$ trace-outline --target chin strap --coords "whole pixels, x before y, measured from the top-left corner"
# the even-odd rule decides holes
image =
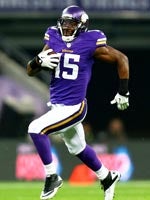
[[[77,27],[72,35],[73,36],[64,36],[63,33],[62,29],[59,23],[59,28],[62,36],[62,40],[65,42],[70,42],[74,40],[76,36],[76,34],[78,30],[78,28],[79,30],[82,25],[82,22],[80,22],[77,26]]]

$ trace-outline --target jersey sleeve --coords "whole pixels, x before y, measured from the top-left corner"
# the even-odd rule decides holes
[[[50,28],[49,26],[45,33],[44,38],[44,44],[45,44],[52,48],[53,44],[53,43],[57,43],[58,38],[57,33],[57,28],[55,26],[51,26]]]
[[[50,28],[48,28],[45,33],[44,36],[44,43],[48,45],[50,41]]]
[[[91,55],[93,55],[93,52],[99,47],[107,46],[107,40],[106,36],[102,31],[98,30],[91,30],[87,32],[87,38],[86,42],[88,41],[90,48]]]
[[[95,43],[96,47],[106,46],[107,44],[107,38],[105,34],[101,31],[97,31],[97,34],[95,34],[96,44]]]

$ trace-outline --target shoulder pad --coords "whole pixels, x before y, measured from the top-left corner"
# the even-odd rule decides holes
[[[46,33],[45,31],[44,40],[45,40],[49,41],[50,39],[50,35],[53,35],[54,36],[58,30],[56,26],[51,26],[53,27],[48,27]]]
[[[106,35],[104,34],[105,33],[100,30],[89,30],[87,33],[91,39],[92,40],[94,40],[96,44],[96,46],[102,46],[106,45],[107,39]]]

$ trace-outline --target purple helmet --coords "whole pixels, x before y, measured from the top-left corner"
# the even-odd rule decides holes
[[[73,5],[64,9],[62,13],[61,17],[58,21],[57,25],[60,32],[62,36],[62,40],[66,42],[70,42],[75,39],[75,38],[80,32],[84,32],[88,30],[88,24],[89,18],[87,14],[84,10],[79,7],[75,5]]]

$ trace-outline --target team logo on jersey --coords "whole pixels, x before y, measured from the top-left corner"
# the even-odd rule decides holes
[[[71,47],[71,43],[67,43],[67,47],[70,48]]]

